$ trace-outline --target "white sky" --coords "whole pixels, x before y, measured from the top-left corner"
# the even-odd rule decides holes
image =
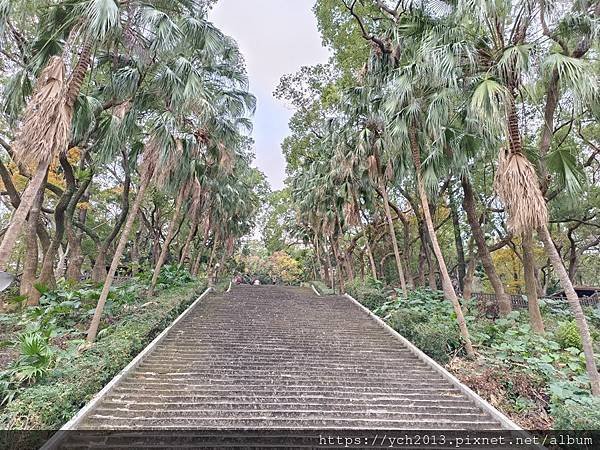
[[[255,115],[253,136],[255,140],[256,165],[266,174],[273,190],[282,188],[285,175],[285,161],[281,151],[281,143],[289,131],[288,124],[292,111],[282,102],[274,98],[272,94],[283,74],[296,72],[301,66],[327,62],[329,55],[328,50],[323,48],[312,9],[315,0],[219,0],[209,17],[222,31],[236,40],[246,60],[251,92],[257,97],[257,110]]]

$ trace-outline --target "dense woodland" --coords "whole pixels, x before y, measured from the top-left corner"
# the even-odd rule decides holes
[[[152,270],[149,291],[151,295],[165,261],[185,265],[194,276],[201,268],[212,275],[232,253],[237,240],[252,228],[254,212],[259,208],[259,195],[267,188],[263,175],[251,166],[250,116],[255,106],[237,44],[205,20],[206,3],[194,1],[168,2],[116,2],[110,0],[67,2],[3,2],[1,10],[3,107],[0,129],[5,154],[0,165],[5,216],[0,255],[0,269],[18,276],[20,294],[27,305],[37,305],[41,294],[36,285],[53,287],[61,277],[72,283],[87,278],[104,285],[87,339],[93,341],[114,276],[135,274],[139,270]]]
[[[502,383],[511,404],[496,405],[516,417],[526,410],[523,426],[548,427],[558,418],[589,414],[581,427],[598,425],[600,312],[582,304],[574,287],[599,285],[600,255],[600,101],[598,47],[600,0],[399,0],[318,0],[313,8],[324,44],[333,52],[329,63],[305,68],[282,77],[274,95],[294,108],[289,135],[282,144],[288,176],[285,189],[271,193],[263,173],[252,166],[251,116],[255,106],[238,46],[206,19],[213,1],[0,0],[0,138],[1,218],[0,269],[12,283],[0,298],[0,349],[18,347],[0,367],[0,426],[52,428],[64,422],[118,367],[139,346],[150,331],[143,323],[164,324],[177,304],[169,288],[186,298],[205,280],[214,283],[240,273],[270,283],[313,281],[324,291],[350,292],[436,359],[471,374],[476,360],[490,380],[498,367],[514,369]],[[477,318],[477,293],[490,293],[496,315]],[[60,383],[68,392],[51,412],[46,408]],[[513,312],[512,293],[527,299],[527,310]],[[80,392],[86,370],[94,374],[88,391]],[[462,380],[485,391],[476,377]],[[576,409],[555,411],[566,400]],[[564,419],[561,427],[579,426]]]
[[[403,1],[319,0],[314,8],[323,40],[334,52],[329,64],[304,68],[282,78],[275,94],[297,110],[290,123],[292,133],[283,144],[289,177],[286,188],[271,198],[273,216],[267,224],[266,244],[273,249],[294,248],[299,240],[311,248],[312,271],[330,287],[345,291],[364,283],[396,285],[399,299],[409,298],[423,287],[442,291],[452,310],[466,356],[475,354],[466,304],[475,291],[491,293],[501,318],[514,318],[510,293],[527,296],[528,334],[552,336],[559,318],[544,315],[547,297],[555,293],[567,300],[573,327],[580,334],[591,393],[600,396],[600,384],[592,334],[574,285],[598,285],[600,148],[598,141],[599,94],[598,35],[600,1]],[[292,214],[285,206],[291,201],[296,207]]]

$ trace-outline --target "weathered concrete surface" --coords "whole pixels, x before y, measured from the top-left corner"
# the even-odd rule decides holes
[[[318,297],[310,289],[269,286],[239,286],[224,294],[211,294],[173,328],[167,336],[137,368],[118,383],[78,425],[77,429],[161,429],[313,429],[333,428],[441,430],[501,429],[499,422],[483,410],[427,364],[419,359],[347,298],[339,296]]]

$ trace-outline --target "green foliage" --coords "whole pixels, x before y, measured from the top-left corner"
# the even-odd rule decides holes
[[[310,284],[314,285],[314,286],[321,295],[333,295],[334,291],[323,282],[318,280],[316,281],[311,281]]]
[[[177,265],[166,265],[161,269],[160,275],[158,279],[157,286],[160,289],[164,289],[170,286],[176,286],[191,282],[193,279],[191,275],[187,269],[181,266]]]
[[[370,277],[367,277],[364,283],[359,279],[355,279],[354,281],[346,283],[345,287],[348,294],[350,295],[366,307],[373,310],[385,304],[388,299],[388,295],[385,291],[381,282]]]
[[[452,318],[454,314],[451,303],[445,300],[440,292],[421,289],[410,292],[407,300],[401,297],[385,304],[374,311],[383,316],[394,329],[413,343],[429,356],[441,363],[446,363],[451,356],[461,351],[462,346],[456,321]]]
[[[552,416],[554,417],[554,428],[558,430],[596,430],[600,429],[600,399],[594,398],[590,398],[586,403],[562,402],[553,403],[551,409]]]
[[[192,302],[204,287],[194,283],[171,289],[161,294],[149,306],[142,297],[132,308],[128,317],[111,326],[111,332],[100,337],[94,346],[82,353],[76,351],[76,345],[82,341],[74,341],[72,347],[66,350],[56,351],[57,362],[39,382],[23,388],[0,411],[0,428],[33,429],[57,429],[79,409],[117,373],[163,329]],[[0,392],[7,387],[0,382]]]
[[[518,386],[524,385],[519,380],[525,378],[542,392],[546,392],[551,401],[551,413],[557,417],[556,429],[586,428],[597,424],[597,416],[590,405],[595,401],[590,394],[584,355],[581,349],[580,337],[575,322],[569,318],[569,312],[562,303],[549,300],[543,304],[548,331],[543,335],[534,333],[530,327],[528,314],[524,311],[514,311],[506,317],[494,320],[479,318],[465,314],[473,343],[477,348],[481,360],[486,366],[506,371],[506,390],[511,410],[518,412],[531,406],[530,401],[520,395]],[[452,307],[440,292],[418,289],[410,293],[407,299],[400,297],[390,300],[374,311],[388,322],[397,331],[438,362],[446,363],[454,356],[462,354],[462,346]],[[588,310],[592,334],[597,333],[593,326],[595,322],[594,310]],[[574,412],[581,413],[579,417],[570,417]],[[465,305],[467,310],[473,305]],[[513,378],[516,385],[511,385]]]
[[[574,348],[582,350],[582,345],[581,336],[578,329],[576,322],[574,321],[565,322],[560,325],[556,332],[556,339],[559,344],[563,349]]]
[[[21,385],[34,383],[44,377],[50,369],[54,361],[54,352],[49,345],[48,336],[44,335],[39,331],[31,331],[21,334],[18,340],[20,351],[19,357],[10,365],[8,369],[0,374],[0,404],[11,402],[18,392]]]

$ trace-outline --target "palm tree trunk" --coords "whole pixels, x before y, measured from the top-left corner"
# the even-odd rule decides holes
[[[544,325],[539,306],[537,287],[537,279],[535,275],[536,266],[534,256],[534,252],[532,231],[528,230],[522,234],[523,263],[524,269],[524,274],[530,319],[533,330],[538,333],[545,333]]]
[[[463,296],[464,300],[470,300],[472,295],[474,278],[477,259],[477,252],[473,250],[474,244],[474,240],[471,236],[469,243],[469,251],[470,257],[467,266],[465,277]]]
[[[176,202],[175,209],[168,228],[167,235],[159,256],[157,264],[154,270],[149,291],[150,296],[154,295],[154,291],[159,277],[162,266],[163,266],[167,256],[171,242],[175,234],[184,199],[185,189],[182,187],[179,192]]]
[[[44,186],[46,182],[46,176],[50,163],[42,161],[39,164],[31,180],[28,184],[21,196],[19,205],[12,215],[9,225],[3,237],[0,246],[0,271],[7,271],[8,267],[8,263],[14,247],[22,230],[28,214],[32,207],[39,192]]]
[[[389,229],[390,238],[391,238],[397,271],[400,281],[402,291],[405,298],[408,297],[408,292],[403,269],[396,236],[394,225],[391,214],[391,210],[389,204],[389,199],[386,186],[382,180],[380,182],[380,190],[382,190],[384,209]]]
[[[201,248],[200,247],[201,244],[199,242],[198,246],[197,253],[192,266],[191,268],[191,272],[192,276],[196,277],[198,274],[200,266],[203,253]]]
[[[368,257],[370,265],[371,272],[374,280],[378,280],[376,267],[371,247],[369,240],[369,237],[367,233],[367,227],[365,227],[364,232],[365,239],[366,243],[366,250]]]
[[[492,286],[498,303],[500,316],[506,316],[511,312],[512,308],[510,297],[506,294],[501,280],[497,273],[486,242],[484,233],[481,227],[475,208],[475,199],[472,186],[469,179],[463,175],[461,182],[464,193],[463,205],[470,225],[473,237],[477,246],[478,256],[481,261],[485,271]]]
[[[341,294],[345,293],[345,284],[343,278],[342,262],[340,258],[339,253],[338,243],[337,239],[331,238],[331,244],[335,259],[336,263],[336,270],[338,277],[339,289],[339,293]]]
[[[314,260],[315,262],[313,266],[315,269],[314,279],[317,280],[322,279],[324,276],[323,271],[323,267],[321,262],[319,246],[317,237],[318,236],[314,235],[312,241],[313,248],[314,254]]]
[[[449,203],[453,228],[455,244],[457,255],[457,265],[459,286],[461,292],[464,292],[464,279],[466,275],[466,261],[463,241],[460,228],[460,221],[456,199],[452,187],[449,187]]]
[[[323,257],[324,282],[329,286],[331,286],[330,263],[330,258],[326,248],[326,243],[324,243],[323,246],[322,250],[323,250],[325,254]],[[319,249],[321,247],[318,237],[317,239],[317,245]]]
[[[192,241],[196,235],[198,227],[198,222],[197,217],[194,217],[187,237],[181,252],[179,263],[181,265],[183,265],[185,261],[188,257]]]
[[[120,263],[121,258],[123,254],[138,211],[141,205],[146,190],[150,182],[151,174],[145,172],[142,176],[141,183],[134,202],[128,213],[127,219],[112,259],[111,265],[103,286],[87,336],[87,341],[92,342],[95,340],[100,323],[101,316],[117,270]]]
[[[446,298],[451,301],[456,315],[460,333],[463,339],[467,356],[472,357],[475,355],[461,306],[454,290],[440,246],[436,236],[427,196],[421,174],[421,166],[419,145],[417,139],[416,130],[413,126],[409,128],[409,135],[413,161],[416,171],[417,183],[418,191],[422,206],[424,218],[431,242],[439,267],[443,291]]]
[[[565,292],[569,304],[571,308],[581,336],[583,350],[585,357],[587,373],[590,380],[592,395],[597,397],[600,396],[600,378],[594,357],[593,344],[590,334],[588,325],[578,296],[574,289],[562,260],[553,242],[547,226],[544,225],[538,229],[538,233],[543,243],[555,271]]]
[[[218,238],[216,234],[215,233],[213,240],[210,257],[207,263],[206,270],[206,275],[208,279],[209,286],[215,285],[214,284],[214,278],[212,268],[215,257],[218,242]]]

